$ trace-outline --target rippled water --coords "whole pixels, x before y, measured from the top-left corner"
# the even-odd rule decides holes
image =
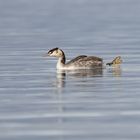
[[[56,140],[91,140],[96,139],[111,140],[140,139],[140,67],[139,63],[140,57],[140,20],[139,16],[140,10],[140,1],[134,0],[96,0],[92,1],[86,0],[77,0],[73,1],[69,0],[11,0],[1,0],[0,3],[0,139],[3,140]],[[116,69],[108,67],[98,71],[71,71],[61,72],[56,70],[56,58],[44,58],[43,56],[50,48],[59,47],[65,51],[68,61],[79,54],[94,55],[104,58],[104,63],[108,62],[118,55],[122,56],[123,64],[121,67]]]

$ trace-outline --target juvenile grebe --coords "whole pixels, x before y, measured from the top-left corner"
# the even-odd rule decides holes
[[[66,63],[66,58],[64,53],[61,49],[57,48],[52,48],[54,49],[49,50],[48,55],[50,56],[57,57],[58,59],[57,65],[56,68],[59,69],[65,69],[63,70],[67,69],[65,70],[70,69],[88,69],[101,68],[103,65],[103,59],[95,56],[91,56],[81,55],[77,57]],[[117,59],[117,62],[119,62],[118,60],[122,60],[121,59],[120,57],[116,57],[111,63],[107,63],[107,65],[111,65],[116,63],[117,65],[116,60]]]

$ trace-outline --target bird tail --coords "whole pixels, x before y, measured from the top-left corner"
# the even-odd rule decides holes
[[[117,56],[112,62],[106,63],[106,65],[113,66],[123,63],[122,62],[121,56]]]

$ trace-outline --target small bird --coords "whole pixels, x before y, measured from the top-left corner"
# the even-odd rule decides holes
[[[106,65],[113,66],[118,65],[116,64],[121,64],[122,62],[121,56],[116,57],[112,62],[106,64]]]
[[[103,59],[95,56],[90,56],[82,55],[78,56],[70,61],[66,63],[66,58],[64,53],[61,49],[57,48],[54,48],[48,51],[48,56],[50,56],[57,57],[58,59],[58,61],[56,67],[58,69],[67,70],[82,69],[89,69],[102,68],[103,64]],[[119,64],[123,61],[121,61],[121,57],[119,56],[120,57],[116,57],[112,62],[105,64],[110,66],[115,64]]]

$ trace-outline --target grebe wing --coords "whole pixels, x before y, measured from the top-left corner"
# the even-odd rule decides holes
[[[94,61],[92,62],[97,61],[103,61],[103,59],[95,56],[89,56],[83,59],[86,61]]]
[[[81,60],[79,59],[83,59],[87,57],[86,55],[82,55],[78,56],[75,58],[69,61],[67,64],[76,63],[74,62]]]

